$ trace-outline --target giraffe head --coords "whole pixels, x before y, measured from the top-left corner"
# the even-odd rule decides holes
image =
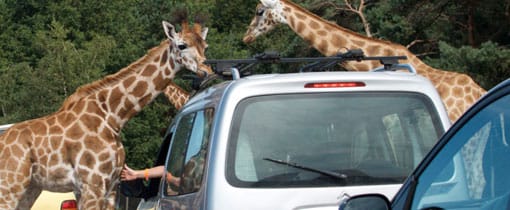
[[[262,0],[257,6],[255,16],[252,20],[243,38],[243,42],[250,43],[254,41],[257,37],[270,31],[278,25],[281,24],[287,24],[286,18],[284,13],[284,9],[280,1],[281,0]]]
[[[170,43],[170,49],[174,50],[175,56],[177,63],[182,64],[183,67],[194,72],[199,76],[204,77],[208,75],[213,73],[212,69],[208,66],[203,63],[206,59],[205,50],[208,46],[205,40],[207,35],[208,29],[207,27],[202,27],[201,23],[195,23],[191,28],[185,20],[182,24],[182,30],[177,33],[173,25],[163,20],[163,27],[166,35]]]

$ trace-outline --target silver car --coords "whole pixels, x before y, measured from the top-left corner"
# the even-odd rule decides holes
[[[142,190],[143,198],[137,209],[203,209],[214,210],[237,209],[338,209],[343,194],[356,195],[366,193],[380,193],[391,199],[404,181],[450,125],[445,109],[435,89],[429,81],[414,73],[378,71],[374,72],[323,72],[253,75],[221,83],[202,91],[192,98],[178,114],[168,129],[165,139],[167,146],[163,146],[159,156],[161,164],[165,163],[167,173],[162,179],[152,180],[148,188]]]

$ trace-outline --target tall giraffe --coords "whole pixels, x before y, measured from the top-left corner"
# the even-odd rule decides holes
[[[449,117],[452,122],[456,121],[464,111],[483,95],[487,92],[477,84],[472,78],[465,74],[437,69],[427,65],[405,47],[401,45],[387,41],[372,38],[362,35],[323,19],[294,3],[289,0],[261,0],[261,3],[257,5],[255,18],[253,18],[243,39],[244,43],[252,43],[257,37],[270,31],[276,26],[280,24],[286,24],[301,37],[321,53],[327,56],[332,56],[344,49],[361,49],[367,54],[371,56],[387,56],[404,55],[408,58],[407,62],[414,66],[419,74],[429,79],[434,85],[438,91],[447,110]],[[379,61],[362,62],[349,62],[342,64],[346,69],[352,71],[367,71],[380,65]]]
[[[22,122],[14,125],[0,136],[0,209],[29,209],[42,191],[67,192],[74,191],[77,196],[79,209],[114,209],[116,192],[120,173],[125,160],[125,155],[120,136],[120,132],[126,122],[148,104],[170,84],[177,71],[184,68],[199,74],[213,71],[202,62],[206,60],[204,52],[207,45],[205,41],[208,29],[195,22],[194,27],[189,26],[187,20],[182,20],[182,31],[177,34],[173,25],[163,20],[163,28],[168,39],[153,48],[144,56],[127,67],[114,74],[92,83],[81,87],[64,101],[63,106],[55,113],[39,118]]]

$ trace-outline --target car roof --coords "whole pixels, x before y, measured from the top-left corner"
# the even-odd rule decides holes
[[[267,74],[249,76],[234,80],[227,81],[213,86],[201,91],[192,97],[183,109],[208,101],[219,105],[220,99],[226,95],[235,95],[243,98],[257,95],[276,94],[315,92],[379,91],[398,91],[419,92],[424,93],[433,99],[437,106],[443,106],[438,94],[431,82],[425,78],[414,73],[404,72],[307,72],[303,73]],[[362,87],[328,88],[304,88],[305,84],[316,82],[362,82],[366,85]]]
[[[14,124],[3,124],[5,125],[0,125],[0,133],[5,130],[6,130]]]

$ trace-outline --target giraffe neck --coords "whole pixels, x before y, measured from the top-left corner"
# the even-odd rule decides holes
[[[164,93],[167,98],[174,106],[176,110],[180,110],[183,106],[188,100],[190,95],[188,92],[181,88],[176,84],[172,82],[164,91]]]
[[[101,117],[117,134],[121,129],[125,123],[137,113],[146,105],[153,101],[170,83],[176,72],[174,69],[181,69],[180,59],[174,56],[173,50],[168,41],[164,41],[158,46],[150,50],[148,54],[118,72],[103,79],[81,87],[65,101],[63,107],[58,111],[72,111],[76,116],[93,114],[92,115]]]
[[[436,69],[425,64],[405,47],[401,45],[382,40],[380,40],[365,36],[326,20],[312,13],[300,6],[288,0],[280,0],[282,9],[281,13],[285,21],[279,21],[286,24],[302,38],[323,54],[327,56],[332,56],[348,49],[360,49],[364,51],[365,55],[370,56],[388,56],[405,55],[408,59],[402,62],[411,63],[421,73],[425,74]],[[379,61],[364,62],[352,62],[344,64],[344,67],[352,71],[367,71],[380,66]]]
[[[469,75],[434,68],[426,64],[404,46],[386,41],[367,37],[328,21],[310,12],[289,0],[279,0],[280,4],[272,15],[277,18],[273,20],[286,24],[301,37],[310,43],[313,47],[326,56],[332,56],[346,49],[361,49],[368,56],[406,56],[407,60],[399,61],[411,64],[416,69],[418,74],[427,78],[434,84],[446,107],[450,118],[453,122],[472,104],[486,92],[483,88],[478,85]],[[375,68],[381,65],[378,61],[365,62],[346,62],[342,64],[347,70],[354,71],[367,71]],[[279,21],[283,18],[286,21]]]

